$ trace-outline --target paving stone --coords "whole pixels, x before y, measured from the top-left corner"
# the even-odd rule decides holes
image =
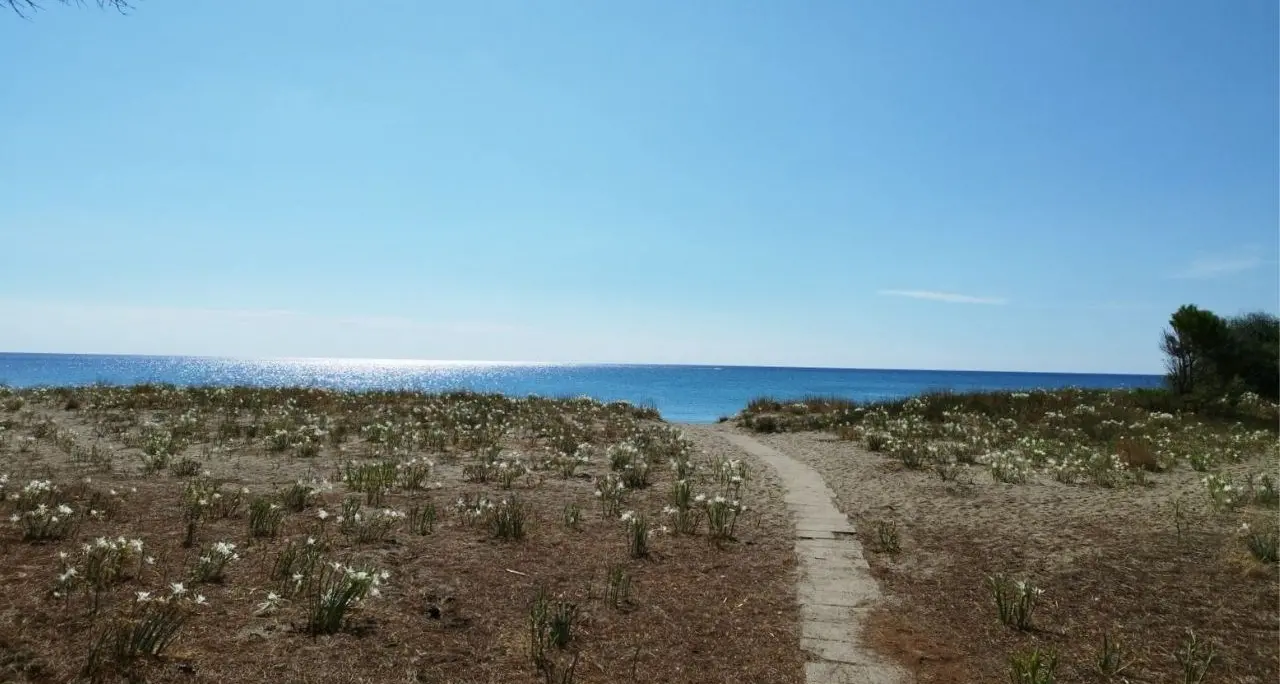
[[[872,577],[851,523],[834,505],[834,494],[815,470],[745,435],[731,432],[720,432],[724,438],[747,453],[767,463],[777,471],[787,489],[784,499],[793,517],[796,536],[795,549],[798,560],[797,597],[801,611],[800,647],[819,661],[806,664],[806,684],[900,684],[906,678],[898,669],[884,663],[858,640],[867,612],[879,597],[878,587]]]

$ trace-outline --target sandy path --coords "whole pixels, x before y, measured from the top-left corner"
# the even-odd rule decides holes
[[[746,454],[767,465],[776,473],[785,489],[784,501],[795,523],[795,547],[800,573],[797,583],[797,597],[801,610],[801,647],[812,659],[806,664],[805,679],[810,684],[895,684],[905,679],[899,670],[862,645],[860,637],[865,617],[881,596],[847,517],[836,508],[834,494],[816,470],[742,433],[722,427],[700,427],[694,429],[713,433]]]

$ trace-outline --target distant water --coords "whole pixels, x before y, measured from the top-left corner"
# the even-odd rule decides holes
[[[723,366],[526,364],[330,359],[274,359],[254,360],[195,357],[0,353],[0,384],[15,387],[153,383],[197,385],[315,386],[343,389],[406,389],[432,391],[461,388],[514,395],[571,396],[587,395],[604,401],[619,400],[656,407],[668,421],[713,423],[718,417],[736,413],[753,397],[799,398],[808,395],[833,395],[859,400],[900,398],[931,390],[1006,390],[1071,387],[1106,388],[1156,387],[1162,382],[1159,376],[951,371],[831,369]]]

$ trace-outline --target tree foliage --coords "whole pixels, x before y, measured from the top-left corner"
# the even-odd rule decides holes
[[[7,7],[21,17],[26,17],[43,8],[42,4],[37,0],[0,0],[0,7]],[[122,13],[131,8],[131,0],[92,0],[101,8],[112,8]],[[82,5],[86,4],[85,0],[55,0],[58,4],[69,5]]]
[[[1225,319],[1210,311],[1191,305],[1183,305],[1171,316],[1169,329],[1163,332],[1161,347],[1166,356],[1167,379],[1171,389],[1180,394],[1207,397],[1237,395],[1246,390],[1270,399],[1280,397],[1280,317],[1264,312],[1255,312]]]

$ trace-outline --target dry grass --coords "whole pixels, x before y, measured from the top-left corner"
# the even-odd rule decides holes
[[[0,681],[61,682],[82,677],[94,639],[118,613],[135,609],[137,590],[163,595],[172,581],[204,596],[163,656],[108,664],[97,671],[103,680],[131,677],[148,681],[536,682],[549,680],[530,658],[529,606],[541,588],[578,606],[569,644],[549,654],[558,678],[571,667],[576,682],[800,682],[803,677],[785,512],[766,476],[750,481],[742,497],[751,506],[731,542],[712,544],[704,527],[694,536],[654,531],[646,559],[630,557],[625,523],[604,517],[593,493],[596,479],[611,471],[603,450],[622,441],[636,445],[651,465],[650,486],[626,492],[623,505],[660,525],[673,477],[664,458],[678,451],[694,461],[699,491],[718,491],[705,440],[682,443],[650,413],[587,401],[514,400],[479,395],[351,394],[306,390],[93,389],[10,392],[0,396],[0,472],[9,472],[8,495],[34,479],[51,479],[78,516],[91,507],[109,513],[80,519],[74,534],[63,540],[24,542],[20,527],[7,524],[1,532]],[[337,634],[309,634],[305,597],[271,575],[282,549],[312,538],[327,547],[323,559],[388,571],[379,594],[357,602]],[[149,563],[110,586],[96,615],[83,586],[57,598],[60,550],[76,560],[83,542],[119,536],[142,539]],[[369,510],[387,508],[405,513],[434,504],[438,515],[430,534],[416,534],[407,519],[397,521],[383,540],[362,542],[341,533],[337,519],[348,496],[358,496]],[[500,540],[483,520],[473,522],[453,508],[458,497],[522,500],[529,512],[523,541]],[[188,547],[183,487],[199,478],[222,483],[226,494],[247,487],[246,503],[228,518],[205,512]],[[249,538],[248,498],[278,496],[297,482],[332,482],[304,503],[294,491],[277,536]],[[347,462],[413,464],[434,460],[430,475],[410,489],[403,474],[390,489],[339,478]],[[228,564],[222,582],[192,585],[196,559],[216,541],[236,543],[239,559]],[[477,467],[514,467],[516,451],[528,472],[512,479],[476,477]],[[608,569],[630,576],[629,595],[609,597]],[[582,443],[592,459],[569,469],[566,463]],[[566,526],[565,509],[580,506],[581,521]],[[192,477],[184,459],[196,461],[206,474]],[[270,591],[282,596],[276,608],[262,606]],[[10,500],[3,511],[6,518],[25,504]]]
[[[888,419],[867,407],[868,419],[844,425],[844,436],[813,432],[765,435],[759,438],[820,470],[856,523],[865,548],[876,550],[878,522],[895,521],[901,549],[895,553],[871,553],[868,560],[891,601],[874,613],[870,633],[877,648],[901,662],[919,682],[955,683],[1010,681],[1010,656],[1035,649],[1058,654],[1057,682],[1184,682],[1179,653],[1186,647],[1189,631],[1216,653],[1203,682],[1226,684],[1274,682],[1280,679],[1280,582],[1276,564],[1256,560],[1243,540],[1241,522],[1275,530],[1275,497],[1257,474],[1280,475],[1276,435],[1183,416],[1131,413],[1119,428],[1107,421],[1106,411],[1130,411],[1123,400],[1061,411],[1062,398],[1025,398],[1061,413],[1019,424],[1016,397],[984,419],[956,406],[931,421],[929,407],[920,401]],[[1027,631],[1001,625],[987,580],[998,572],[1043,588]],[[1189,466],[1190,455],[1207,456],[1212,475],[1239,487],[1214,501],[1201,473]],[[1109,677],[1098,670],[1104,636],[1120,645],[1120,673]],[[1025,484],[998,482],[991,462],[1014,462],[1026,468]],[[927,467],[906,468],[900,454],[918,454]],[[885,442],[883,453],[872,453],[864,446],[870,435]],[[938,476],[940,463],[953,464],[948,480]]]

